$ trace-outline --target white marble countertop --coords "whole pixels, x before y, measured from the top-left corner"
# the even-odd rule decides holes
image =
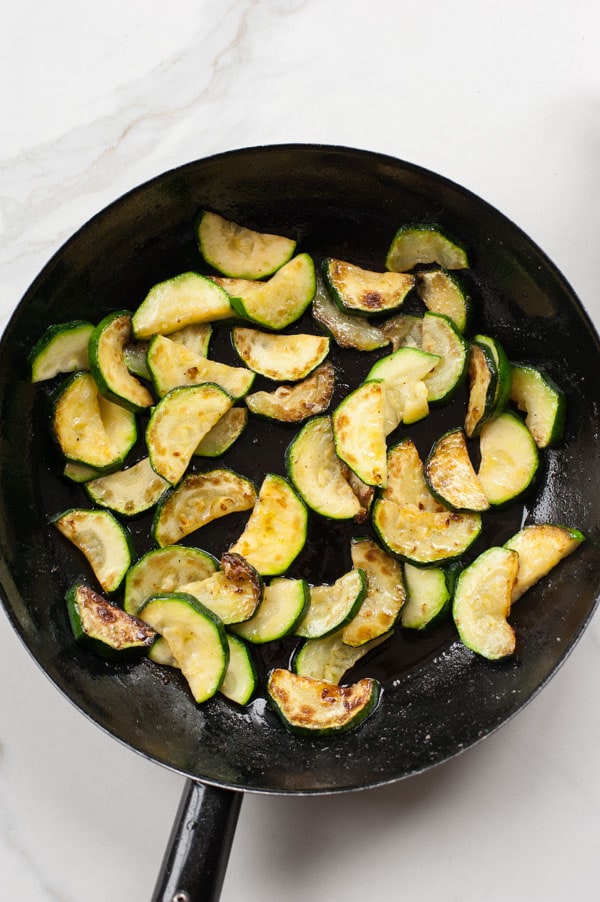
[[[600,143],[600,8],[584,0],[562,4],[531,0],[433,2],[314,0],[134,0],[82,6],[73,0],[46,3],[24,0],[5,9],[0,37],[0,99],[1,327],[44,262],[80,224],[126,190],[173,166],[229,148],[288,142],[317,142],[373,149],[428,167],[470,188],[520,225],[560,267],[599,327]],[[530,706],[488,740],[433,771],[389,787],[342,796],[311,798],[248,796],[244,801],[223,890],[223,902],[272,899],[358,902],[369,895],[420,902],[597,899],[600,822],[600,620],[596,617],[564,667]],[[0,897],[25,902],[144,902],[149,899],[183,785],[183,779],[150,763],[103,734],[61,697],[27,654],[2,613],[0,617]]]

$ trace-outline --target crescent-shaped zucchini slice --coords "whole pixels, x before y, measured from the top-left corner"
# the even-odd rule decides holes
[[[382,381],[366,381],[342,400],[332,414],[332,421],[336,451],[338,455],[362,481],[368,485],[383,487],[387,481],[385,402],[385,389]]]
[[[363,317],[342,311],[335,303],[320,278],[317,278],[317,285],[312,304],[312,316],[333,338],[339,347],[348,348],[353,348],[359,351],[371,351],[385,346],[389,343],[389,339],[382,329],[370,323]]]
[[[233,317],[234,313],[228,294],[219,286],[207,277],[194,272],[186,272],[157,284],[152,287],[132,317],[132,328],[134,337],[139,340],[148,339],[156,334],[167,335],[192,324],[211,322]]]
[[[563,559],[575,551],[584,540],[584,535],[579,530],[567,527],[549,524],[527,525],[507,541],[505,547],[517,552],[519,556],[519,568],[512,592],[511,603],[515,602],[530,588],[546,575]]]
[[[125,357],[125,347],[130,343],[132,314],[127,311],[119,311],[105,316],[92,332],[89,342],[89,366],[101,393],[110,400],[134,412],[138,412],[153,405],[154,399],[150,391],[129,371]]]
[[[306,613],[295,629],[295,635],[305,638],[318,638],[328,635],[349,623],[357,613],[366,595],[367,581],[365,571],[358,569],[352,569],[340,577],[331,585],[311,586],[309,590],[310,601]]]
[[[323,413],[329,408],[335,387],[335,371],[331,362],[326,361],[315,369],[308,377],[292,385],[282,385],[273,392],[259,391],[246,396],[245,402],[250,412],[260,417],[285,422],[302,422],[310,417]]]
[[[292,732],[311,735],[325,735],[347,731],[358,726],[375,709],[380,693],[379,683],[369,677],[349,686],[338,686],[329,682],[299,675],[282,668],[276,668],[269,673],[267,684],[268,697],[285,726]]]
[[[238,316],[269,329],[280,330],[294,322],[304,313],[314,297],[316,285],[314,262],[308,254],[304,253],[294,257],[282,266],[268,281],[257,284],[253,283],[249,291],[242,290],[238,294],[230,296],[231,303]]]
[[[86,558],[103,590],[108,593],[113,593],[119,588],[132,562],[134,551],[132,536],[124,525],[108,510],[97,510],[78,508],[72,508],[53,518],[52,523]]]
[[[256,231],[236,223],[216,213],[205,211],[201,216],[198,227],[198,241],[201,253],[208,264],[221,273],[228,277],[250,279],[261,279],[273,274],[291,258],[296,248],[296,241],[283,236]]]
[[[282,574],[287,570],[304,546],[307,534],[307,511],[303,502],[287,480],[276,474],[267,474],[260,488],[258,497],[242,534],[229,550],[245,557],[256,569],[261,576],[273,576]]]
[[[405,272],[420,264],[429,264],[436,263],[448,270],[463,269],[469,266],[466,250],[445,232],[439,225],[431,223],[412,223],[401,226],[396,233],[389,247],[386,259],[386,268],[395,272]]]
[[[76,583],[66,593],[67,608],[72,631],[77,640],[87,645],[103,657],[116,658],[131,654],[147,652],[156,639],[156,632],[146,623],[140,619],[127,613],[116,605],[112,603],[83,583]]]
[[[213,383],[218,385],[234,398],[240,398],[248,392],[255,378],[255,374],[246,367],[235,367],[203,357],[191,350],[183,344],[164,336],[158,335],[150,341],[146,356],[147,362],[157,394],[162,397],[175,387],[205,383]]]
[[[518,552],[502,547],[491,547],[478,556],[458,577],[453,602],[453,618],[463,644],[478,654],[490,660],[497,660],[513,653],[516,645],[515,632],[507,620],[510,611],[512,591],[518,573],[519,557]]]
[[[194,596],[201,604],[214,612],[226,624],[239,623],[251,619],[263,597],[263,583],[257,571],[240,555],[229,552],[223,554],[221,561],[221,569],[205,579],[184,584],[178,590]]]
[[[201,703],[212,697],[220,688],[225,677],[230,655],[226,632],[222,621],[211,611],[203,606],[191,595],[181,592],[153,595],[140,609],[140,616],[165,638],[176,662],[186,680],[195,701]]]
[[[334,258],[326,258],[323,263],[323,276],[334,300],[342,310],[351,314],[366,316],[385,313],[395,310],[402,305],[407,294],[413,288],[415,280],[413,276],[404,273],[388,272],[381,273],[368,270],[351,263]]]
[[[478,472],[478,477],[491,506],[502,506],[514,500],[525,492],[532,484],[538,470],[539,456],[536,444],[528,428],[518,417],[511,413],[505,412],[482,426],[480,437],[481,461]]]
[[[151,595],[176,591],[182,584],[208,578],[218,569],[218,563],[212,555],[198,548],[180,545],[174,545],[152,550],[144,555],[128,570],[125,581],[124,608],[128,613],[136,614]]]
[[[310,600],[308,583],[304,580],[285,577],[274,577],[264,588],[262,599],[252,617],[244,622],[232,625],[231,629],[244,639],[254,644],[262,644],[280,639],[294,632],[295,628],[305,614]]]
[[[458,427],[448,431],[435,442],[424,465],[424,474],[428,487],[435,497],[452,510],[466,511],[483,511],[489,509],[490,505],[480,480],[471,461],[463,429]]]
[[[323,361],[329,350],[329,337],[310,334],[275,334],[256,329],[244,327],[235,327],[232,331],[232,341],[235,349],[241,359],[249,369],[271,380],[296,382],[303,379]]]
[[[401,564],[384,551],[376,542],[367,538],[354,538],[351,544],[351,554],[353,566],[364,571],[367,579],[367,591],[361,607],[348,625],[342,630],[342,639],[345,644],[356,647],[366,644],[391,631],[406,601],[406,595]]]

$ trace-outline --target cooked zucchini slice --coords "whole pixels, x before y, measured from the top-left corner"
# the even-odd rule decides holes
[[[211,323],[193,323],[169,334],[170,339],[182,345],[197,356],[202,357],[207,357],[208,355],[210,341],[212,334],[212,327]]]
[[[530,588],[546,575],[564,558],[574,552],[585,539],[583,533],[576,529],[549,524],[525,526],[505,543],[505,547],[517,552],[519,556],[519,565],[516,579],[512,590],[511,603],[515,602]]]
[[[131,564],[134,553],[133,541],[129,531],[107,510],[96,510],[72,508],[53,518],[52,523],[86,558],[100,585],[105,592],[112,593],[119,588]]]
[[[364,571],[367,579],[367,591],[363,602],[358,612],[349,624],[343,628],[341,635],[342,641],[348,646],[361,646],[391,631],[406,600],[406,596],[401,565],[369,538],[352,539],[351,552],[353,566]]]
[[[229,277],[253,279],[261,279],[274,273],[289,260],[295,252],[296,244],[295,240],[274,234],[258,232],[237,224],[215,213],[203,212],[198,227],[198,239],[200,250],[206,262],[215,269]]]
[[[180,669],[188,684],[195,702],[202,703],[211,697],[220,689],[229,663],[229,646],[223,624],[214,613],[200,604],[193,596],[180,592],[154,595],[145,603],[140,611],[140,616],[165,638]]]
[[[147,353],[147,362],[157,394],[162,397],[175,387],[205,383],[212,383],[218,385],[234,398],[240,398],[248,392],[255,378],[255,374],[245,367],[235,367],[203,357],[188,349],[185,345],[158,334],[150,341]]]
[[[480,435],[480,444],[481,460],[478,473],[479,479],[490,504],[494,506],[502,506],[514,500],[524,493],[533,482],[538,469],[539,457],[536,444],[526,425],[516,416],[509,412],[505,412],[483,426]]]
[[[312,315],[315,320],[320,323],[333,338],[339,347],[346,348],[353,348],[360,351],[370,351],[386,346],[390,341],[381,329],[371,324],[363,317],[345,313],[339,309],[330,296],[321,279],[317,279],[317,285],[312,304]]]
[[[104,472],[85,464],[69,461],[67,461],[63,469],[63,475],[74,483],[83,484],[99,476]]]
[[[323,262],[323,276],[334,300],[343,311],[364,316],[379,314],[395,310],[401,306],[407,294],[414,286],[414,277],[404,273],[374,272],[335,258],[326,258]]]
[[[195,272],[187,272],[159,283],[152,287],[132,317],[133,336],[139,340],[151,338],[155,334],[167,335],[192,324],[212,322],[233,317],[234,313],[228,294],[210,279]]]
[[[335,371],[331,362],[327,361],[314,370],[312,374],[305,379],[291,386],[281,386],[273,392],[260,391],[246,396],[245,401],[248,408],[253,414],[264,418],[278,420],[282,422],[300,422],[311,416],[320,414],[327,410],[331,402],[335,386]]]
[[[142,556],[128,571],[125,579],[124,608],[129,614],[136,614],[151,595],[176,591],[180,586],[193,581],[199,581],[210,577],[218,568],[218,563],[213,556],[200,549],[181,545],[175,545],[153,550]]]
[[[205,383],[200,385],[175,388],[165,395],[153,409],[146,431],[146,442],[152,467],[161,476],[174,485],[180,481],[198,445],[203,438],[232,406],[233,398],[219,386],[211,383]]]
[[[404,563],[404,577],[407,594],[407,600],[400,614],[400,623],[403,628],[418,630],[430,628],[443,620],[450,609],[455,579],[451,576],[451,571],[436,567],[417,567],[408,563]]]
[[[495,412],[495,404],[498,376],[496,364],[490,350],[487,346],[476,343],[472,343],[469,350],[468,367],[469,393],[467,409],[464,426],[467,437],[471,438],[477,435],[485,422],[491,419]]]
[[[246,644],[238,637],[228,634],[227,639],[229,646],[229,663],[219,691],[230,700],[242,706],[247,705],[254,693],[257,683],[257,673],[250,650]]]
[[[260,488],[258,497],[244,530],[230,550],[243,556],[253,565],[261,576],[272,576],[284,573],[303,548],[306,540],[307,530],[307,511],[303,502],[286,479],[276,474],[267,474]]]
[[[470,547],[481,533],[481,514],[453,512],[448,510],[433,497],[426,486],[421,459],[412,440],[406,439],[391,448],[388,453],[388,486],[373,506],[372,523],[385,549],[404,560],[419,565],[432,565],[457,559]]]
[[[293,670],[297,675],[328,682],[332,684],[339,685],[345,673],[372,650],[389,638],[389,634],[380,636],[358,646],[350,646],[343,641],[341,630],[325,637],[305,640],[300,646],[294,656],[293,663]]]
[[[372,486],[370,486],[363,482],[359,478],[346,464],[344,475],[350,485],[358,500],[361,508],[355,517],[356,523],[362,523],[366,521],[371,509],[375,495],[376,489]]]
[[[505,407],[509,399],[512,380],[512,367],[508,358],[500,342],[494,337],[486,335],[478,334],[473,337],[473,342],[489,351],[493,360],[496,371],[496,380],[491,417],[498,415]]]
[[[246,511],[253,507],[257,497],[255,487],[250,480],[225,467],[201,473],[190,473],[158,503],[152,525],[152,536],[159,546],[173,545],[185,536],[196,531],[214,520],[235,512]]]
[[[53,379],[57,374],[84,371],[89,368],[88,345],[94,326],[86,321],[77,320],[63,323],[51,325],[36,343],[29,354],[28,360],[32,383]]]
[[[325,681],[304,677],[281,668],[276,668],[269,673],[267,684],[268,697],[286,728],[295,733],[309,735],[325,735],[344,732],[357,727],[375,709],[380,693],[380,685],[376,680],[365,678],[352,685],[341,687]]]
[[[383,382],[385,398],[385,432],[388,436],[402,421],[406,424],[414,423],[429,413],[428,392],[425,381],[428,374],[432,373],[440,361],[438,356],[413,347],[402,347],[379,360],[371,369],[366,377],[365,382],[376,380]]]
[[[565,395],[543,369],[523,364],[517,364],[512,367],[512,380],[510,390],[510,399],[515,402],[518,408],[526,413],[525,421],[533,436],[539,449],[555,445],[561,439],[564,427],[566,406]]]
[[[454,395],[466,376],[467,370],[469,346],[451,320],[442,314],[428,312],[424,315],[422,329],[422,351],[439,356],[437,364],[424,378],[429,403],[434,404],[446,402]]]
[[[394,352],[403,347],[407,347],[422,348],[422,335],[423,317],[412,314],[400,314],[385,321],[381,326],[381,330],[388,338]]]
[[[204,437],[195,449],[194,455],[209,458],[215,458],[223,455],[237,440],[246,428],[248,420],[248,409],[241,407],[232,407],[210,430]]]
[[[367,588],[367,578],[364,570],[355,568],[338,578],[333,585],[311,586],[309,590],[310,602],[306,613],[295,629],[295,635],[305,638],[320,638],[338,630],[352,619],[357,613],[366,596]]]
[[[461,334],[465,331],[470,316],[471,306],[471,299],[465,292],[455,273],[446,270],[442,268],[432,270],[422,271],[416,275],[416,289],[419,296],[430,312],[447,315]]]
[[[430,223],[415,223],[404,225],[399,228],[390,245],[386,259],[386,269],[396,272],[405,272],[412,269],[419,264],[431,264],[436,263],[448,270],[468,268],[467,252],[438,225]]]
[[[131,338],[131,313],[127,311],[118,311],[103,318],[93,331],[89,343],[89,361],[90,369],[101,393],[110,400],[134,412],[140,411],[153,405],[155,399],[144,385],[130,373],[125,360],[124,351]]]
[[[471,461],[463,429],[458,427],[448,431],[435,442],[425,463],[424,474],[428,487],[434,496],[450,509],[461,511],[485,511],[491,506]]]
[[[83,583],[76,583],[66,593],[67,609],[72,630],[76,640],[86,644],[103,657],[115,658],[134,652],[146,652],[155,641],[156,633],[148,624],[138,618],[128,614]]]
[[[266,333],[260,330],[243,327],[237,327],[232,330],[232,340],[236,351],[241,359],[250,370],[272,380],[296,382],[307,377],[327,356],[329,349],[329,341],[328,337],[309,334],[280,334]]]
[[[376,486],[385,486],[387,479],[385,401],[385,389],[382,381],[366,381],[343,399],[332,414],[332,422],[336,451],[338,455],[365,484]]]
[[[453,618],[463,644],[478,654],[490,660],[495,660],[508,656],[514,652],[516,642],[514,630],[507,620],[510,611],[512,590],[519,568],[519,557],[516,551],[501,547],[491,547],[478,556],[458,577],[453,600]]]
[[[232,625],[231,629],[244,639],[254,644],[262,644],[280,639],[292,633],[304,615],[308,607],[310,600],[308,583],[302,579],[293,579],[285,577],[275,577],[264,588],[263,597],[252,617],[244,622]]]
[[[263,583],[257,571],[240,554],[224,553],[221,560],[221,569],[203,580],[183,584],[178,590],[193,596],[203,605],[215,613],[226,624],[233,624],[245,621],[252,617],[263,596]]]
[[[99,470],[117,466],[122,462],[137,439],[137,428],[134,414],[102,397],[92,374],[88,372],[78,372],[66,380],[59,388],[53,398],[52,429],[63,454],[67,460],[88,465]]]
[[[336,453],[333,431],[330,416],[312,418],[303,427],[287,449],[286,460],[288,476],[307,505],[318,514],[333,519],[350,519],[359,515],[363,507],[344,475],[344,468]]]
[[[400,505],[381,497],[375,502],[372,515],[373,526],[386,549],[403,560],[418,565],[435,565],[457,560],[468,550],[478,537],[481,531],[481,517],[479,513],[443,511],[436,512],[420,510],[412,505]]]
[[[268,329],[278,330],[286,327],[297,320],[305,311],[313,299],[316,285],[314,264],[309,254],[303,253],[294,257],[258,288],[253,286],[252,290],[230,298],[234,310],[241,317]]]
[[[101,507],[105,507],[127,517],[134,516],[148,510],[156,504],[168,488],[171,485],[154,471],[147,456],[129,468],[89,480],[85,485],[85,490],[92,501]]]

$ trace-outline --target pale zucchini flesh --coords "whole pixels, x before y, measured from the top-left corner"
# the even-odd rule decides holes
[[[514,629],[507,621],[510,611],[512,590],[519,568],[519,557],[517,552],[504,547],[492,547],[483,552],[460,575],[457,581],[453,602],[453,618],[463,645],[489,660],[497,660],[512,654],[515,650],[516,640]]]
[[[247,620],[252,617],[263,597],[263,583],[255,569],[240,555],[231,553],[224,553],[221,560],[221,569],[205,579],[184,584],[177,590],[193,596],[205,607],[212,611],[226,624],[236,624]]]
[[[422,630],[434,625],[445,616],[451,605],[452,593],[447,573],[444,569],[436,567],[423,568],[405,562],[404,567],[404,576],[407,594],[407,601],[400,614],[400,621],[403,628],[418,630]]]
[[[220,688],[224,679],[229,661],[229,646],[223,624],[218,617],[199,603],[193,596],[182,593],[167,593],[153,596],[146,602],[140,611],[140,616],[165,638],[196,702],[201,703],[212,697]]]
[[[177,484],[183,476],[199,443],[210,430],[233,405],[233,398],[216,384],[205,383],[197,386],[189,386],[173,389],[161,399],[153,409],[146,431],[146,442],[151,463],[155,471],[173,485]]]
[[[132,538],[126,527],[117,520],[110,511],[73,508],[62,513],[53,519],[54,526],[84,555],[101,587],[106,593],[113,593],[119,588],[132,562],[133,554],[133,545]]]
[[[117,466],[124,458],[135,442],[137,435],[135,415],[101,396],[94,378],[90,372],[77,372],[58,388],[53,405],[52,429],[65,458],[70,461],[84,464],[102,470]]]
[[[229,550],[245,557],[256,569],[261,576],[274,576],[284,573],[303,548],[306,540],[307,530],[307,511],[303,502],[287,480],[275,474],[267,474],[260,488],[258,498],[242,533]]]
[[[575,551],[584,540],[584,536],[579,530],[567,527],[544,523],[525,526],[505,543],[505,547],[517,552],[519,556],[518,572],[512,590],[511,603],[517,601],[523,594],[551,571],[562,560]]]
[[[68,373],[89,370],[88,345],[94,326],[86,321],[77,320],[69,322],[51,325],[44,333],[34,346],[28,357],[32,382],[34,383],[51,379],[62,373]]]
[[[355,647],[362,646],[381,636],[385,635],[392,630],[406,601],[406,593],[401,564],[381,548],[377,543],[367,538],[353,540],[351,544],[351,554],[353,566],[365,572],[367,583],[366,594],[360,608],[349,624],[343,628],[341,635],[342,640],[346,645]]]
[[[317,638],[325,636],[341,628],[355,616],[366,595],[367,583],[365,572],[359,569],[353,569],[340,577],[331,585],[311,586],[309,590],[310,602],[306,613],[295,629],[295,635],[304,638]]]
[[[245,402],[250,412],[258,416],[283,422],[301,422],[312,416],[323,413],[329,408],[335,387],[335,371],[331,362],[327,361],[318,367],[305,379],[292,385],[282,385],[273,392],[259,391],[246,396]]]
[[[228,277],[254,279],[261,279],[274,273],[290,259],[294,253],[296,246],[295,240],[283,236],[256,231],[240,225],[215,213],[207,211],[202,214],[198,228],[198,241],[202,255],[208,264]]]
[[[459,427],[447,432],[435,442],[425,463],[424,472],[427,484],[432,494],[448,507],[454,510],[483,511],[489,509],[490,503],[471,460],[463,429]]]
[[[182,344],[160,334],[150,341],[147,353],[147,362],[157,394],[162,398],[172,389],[177,387],[210,383],[216,384],[234,398],[240,398],[250,390],[256,375],[246,367],[235,367],[203,357]]]
[[[306,580],[283,577],[274,577],[264,588],[262,599],[251,618],[243,622],[232,625],[231,629],[245,640],[255,644],[263,644],[280,639],[292,633],[304,615],[310,602],[309,589]]]
[[[222,456],[235,443],[245,430],[248,422],[248,409],[241,407],[231,407],[223,416],[209,431],[200,442],[194,452],[194,456],[213,458]]]
[[[373,525],[383,545],[393,554],[405,561],[419,565],[434,565],[458,560],[473,544],[479,536],[482,526],[481,517],[479,513],[422,510],[412,505],[397,504],[384,498],[380,498],[375,503],[372,516]]]
[[[523,364],[513,365],[511,376],[510,398],[526,415],[525,421],[539,448],[553,447],[563,435],[566,403],[564,394],[543,369]]]
[[[489,503],[493,506],[502,506],[522,495],[533,483],[538,469],[539,457],[536,444],[526,425],[516,416],[509,412],[505,412],[482,426],[480,437],[481,461],[478,472],[479,479]]]
[[[379,698],[380,686],[376,680],[365,678],[352,685],[343,687],[324,681],[300,676],[282,668],[276,668],[270,672],[267,683],[268,697],[287,728],[299,734],[326,735],[348,731],[362,723],[374,709]]]
[[[180,586],[193,581],[199,581],[210,577],[218,568],[218,563],[214,557],[201,549],[180,545],[175,545],[148,551],[128,570],[125,581],[124,609],[131,614],[136,614],[151,595],[176,591]]]
[[[463,269],[469,266],[466,250],[446,234],[444,230],[436,224],[428,223],[416,223],[401,226],[396,233],[389,247],[386,259],[386,268],[395,272],[405,272],[420,264],[438,264],[448,270]]]
[[[260,330],[246,327],[235,327],[232,331],[233,344],[240,358],[249,369],[271,380],[296,382],[307,377],[327,356],[329,349],[329,339],[323,336],[309,334],[290,334],[266,333]]]
[[[456,274],[441,268],[430,270],[422,271],[417,274],[416,289],[419,296],[429,310],[435,313],[443,314],[450,318],[460,333],[465,331],[469,317],[471,301],[458,280]]]
[[[94,478],[86,482],[85,487],[87,494],[94,503],[127,517],[134,516],[148,510],[155,505],[171,485],[155,472],[150,463],[149,458],[145,457],[130,467],[110,474]]]
[[[350,646],[343,641],[343,631],[339,631],[325,637],[305,640],[294,655],[293,669],[298,675],[328,682],[337,685],[341,682],[346,672],[371,651],[388,639],[388,635],[382,635],[358,646]]]
[[[132,317],[133,336],[139,340],[151,338],[155,334],[167,335],[190,325],[200,323],[208,323],[233,317],[234,313],[228,294],[210,279],[195,272],[188,272],[173,277],[152,287]]]
[[[338,455],[362,481],[368,485],[383,487],[387,481],[385,410],[385,389],[382,381],[369,381],[363,383],[341,401],[332,414],[332,421],[336,451]]]
[[[377,380],[383,384],[385,399],[385,431],[387,436],[402,422],[408,424],[413,423],[427,415],[429,411],[428,398],[428,390],[424,379],[435,370],[440,361],[439,356],[413,347],[402,347],[379,360],[371,369],[367,375],[365,382]]]
[[[226,672],[219,691],[227,698],[239,705],[244,706],[248,704],[255,691],[257,683],[257,673],[250,650],[242,640],[235,636],[227,633],[227,639],[229,647],[229,660]]]
[[[257,497],[255,487],[250,480],[227,468],[218,468],[206,472],[188,473],[176,487],[160,501],[156,509],[152,526],[152,534],[158,546],[166,546],[176,544],[184,537],[200,529],[214,520],[235,512],[246,511],[253,507]]]
[[[333,298],[342,309],[352,314],[367,316],[393,311],[402,305],[406,296],[414,285],[414,277],[404,273],[387,272],[381,273],[366,269],[354,264],[334,258],[327,258],[323,263],[323,275]]]
[[[300,431],[287,450],[286,457],[288,476],[307,505],[318,514],[333,519],[350,519],[359,515],[362,509],[361,504],[345,476],[342,464],[336,453],[333,430],[330,417],[325,416],[312,418]]]
[[[308,254],[304,253],[294,257],[284,265],[268,280],[241,296],[232,296],[230,300],[235,312],[241,317],[268,329],[277,330],[285,328],[300,318],[310,304],[314,296],[316,287],[314,263]]]
[[[437,364],[424,378],[428,393],[428,400],[432,404],[448,401],[456,392],[466,375],[468,362],[468,345],[452,321],[443,314],[429,312],[424,315],[422,329],[422,350],[439,357]]]

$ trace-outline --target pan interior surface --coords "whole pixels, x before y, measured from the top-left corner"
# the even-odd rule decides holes
[[[343,148],[302,145],[245,149],[188,164],[135,189],[90,221],[56,254],[30,288],[5,331],[0,357],[0,581],[9,618],[38,663],[78,708],[115,737],[151,759],[191,777],[219,785],[259,792],[321,793],[375,786],[413,774],[446,760],[484,737],[518,712],[555,672],[583,631],[596,606],[599,592],[598,523],[600,519],[599,489],[594,475],[598,457],[599,341],[581,305],[556,268],[520,230],[490,206],[458,186],[423,169],[380,155]],[[374,652],[351,673],[381,678],[384,692],[377,711],[355,732],[337,737],[301,738],[288,734],[260,696],[244,710],[219,697],[196,707],[180,679],[147,661],[114,665],[74,643],[63,598],[69,585],[86,574],[83,563],[49,527],[48,517],[74,505],[74,487],[63,480],[48,429],[48,394],[28,383],[27,354],[46,326],[76,318],[96,322],[110,309],[135,309],[154,283],[202,266],[195,236],[195,221],[204,208],[255,229],[289,235],[318,261],[326,254],[382,271],[388,245],[401,223],[438,222],[468,247],[472,265],[467,276],[476,311],[472,330],[497,336],[511,360],[545,365],[567,396],[567,424],[561,446],[543,455],[543,473],[524,507],[494,517],[485,544],[504,542],[522,523],[548,521],[577,527],[587,535],[583,546],[517,604],[511,619],[519,637],[515,656],[492,665],[461,646],[451,624],[423,638],[398,631],[391,643]],[[314,581],[332,581],[350,566],[349,537],[362,534],[357,525],[312,524],[306,549],[294,565],[294,573]],[[285,473],[284,454],[293,434],[287,427],[255,423],[257,453],[245,470],[256,479],[262,471]],[[244,519],[237,516],[188,539],[218,556],[239,533]],[[425,453],[435,436],[458,422],[460,399],[414,430],[415,441]],[[346,386],[360,382],[368,365],[358,352],[338,352]],[[131,522],[138,553],[147,550],[148,519]],[[290,652],[284,642],[261,659],[262,673]],[[234,354],[225,336],[215,338],[223,357]],[[223,463],[236,469],[236,451]]]

